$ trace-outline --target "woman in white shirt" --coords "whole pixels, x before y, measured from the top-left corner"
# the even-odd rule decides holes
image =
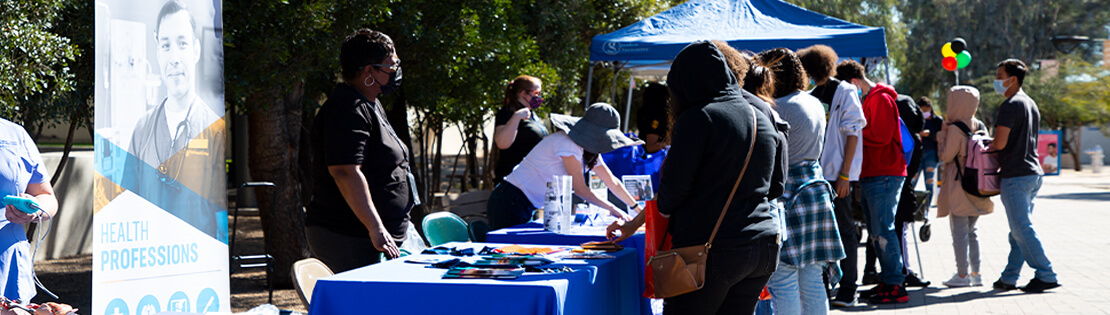
[[[620,116],[614,108],[605,103],[595,103],[588,108],[582,118],[556,114],[552,114],[550,120],[558,132],[551,134],[538,143],[501,183],[496,186],[489,199],[487,206],[487,215],[492,230],[504,228],[528,222],[534,210],[542,207],[548,183],[557,175],[572,175],[573,189],[576,195],[590,203],[606,209],[619,218],[628,219],[623,212],[604,198],[593,194],[586,183],[585,174],[588,170],[593,170],[606,186],[624,203],[638,207],[629,193],[617,180],[602,160],[600,154],[631,145],[642,144],[641,141],[631,139],[619,132]]]

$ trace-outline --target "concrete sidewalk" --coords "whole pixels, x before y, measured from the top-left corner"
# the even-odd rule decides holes
[[[1019,290],[1003,292],[992,289],[991,284],[998,279],[1006,263],[1009,247],[1007,236],[1009,231],[1004,208],[996,196],[994,213],[980,218],[977,225],[981,252],[981,270],[984,286],[980,287],[950,289],[940,283],[956,272],[948,218],[930,219],[932,234],[931,241],[919,243],[922,266],[918,266],[912,238],[909,239],[910,265],[933,284],[926,288],[910,288],[910,303],[897,305],[870,305],[862,302],[851,308],[833,309],[831,313],[842,314],[862,312],[884,314],[1110,314],[1110,173],[1093,174],[1088,166],[1083,172],[1064,170],[1060,176],[1046,176],[1036,200],[1032,221],[1062,286],[1042,294],[1027,294]],[[1033,270],[1026,265],[1017,286],[1024,286],[1033,277]],[[861,246],[859,252],[862,271],[864,250]],[[935,216],[935,206],[929,215]],[[861,290],[872,287],[864,285]]]

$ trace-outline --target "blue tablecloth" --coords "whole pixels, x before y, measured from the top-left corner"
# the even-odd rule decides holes
[[[577,260],[563,260],[554,265],[571,267],[575,272],[552,274],[528,273],[515,280],[460,279],[441,279],[447,270],[430,268],[422,264],[405,263],[406,260],[432,258],[455,258],[447,255],[414,255],[361,268],[319,279],[312,295],[310,314],[318,315],[331,314],[601,314],[638,314],[641,310],[636,298],[642,293],[635,279],[643,276],[635,273],[636,255],[630,248],[615,253],[613,259]],[[442,246],[480,249],[485,246],[502,246],[506,244],[470,243],[450,243]]]
[[[582,243],[593,241],[605,241],[604,228],[598,229],[580,229],[570,234],[558,234],[544,230],[542,224],[532,222],[524,224],[492,231],[487,234],[487,241],[497,243],[530,244],[557,245],[578,245]],[[645,259],[644,252],[645,233],[639,232],[617,244],[629,249],[635,249],[637,259],[636,282],[640,297],[640,309],[643,314],[652,314],[650,299],[641,297],[645,287],[644,276]]]

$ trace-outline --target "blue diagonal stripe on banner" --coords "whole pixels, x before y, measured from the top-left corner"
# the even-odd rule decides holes
[[[109,141],[98,132],[95,135],[95,167],[97,172],[123,188],[134,193],[147,200],[161,209],[181,219],[201,231],[226,244],[228,240],[228,219],[226,205],[219,205],[165,175],[154,167],[144,162],[136,156]],[[213,181],[226,179],[214,177]]]

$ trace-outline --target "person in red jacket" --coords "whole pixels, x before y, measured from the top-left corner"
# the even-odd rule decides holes
[[[868,291],[861,293],[860,297],[869,299],[871,303],[907,303],[909,299],[904,286],[903,262],[901,250],[894,226],[900,191],[907,175],[901,140],[901,132],[898,119],[899,113],[896,104],[897,92],[891,86],[870,81],[866,76],[864,67],[857,62],[849,60],[839,64],[836,71],[838,80],[849,82],[857,86],[863,95],[863,110],[867,125],[862,131],[863,147],[862,169],[859,176],[862,193],[862,201],[868,233],[878,250],[878,255],[881,271],[879,285]]]

